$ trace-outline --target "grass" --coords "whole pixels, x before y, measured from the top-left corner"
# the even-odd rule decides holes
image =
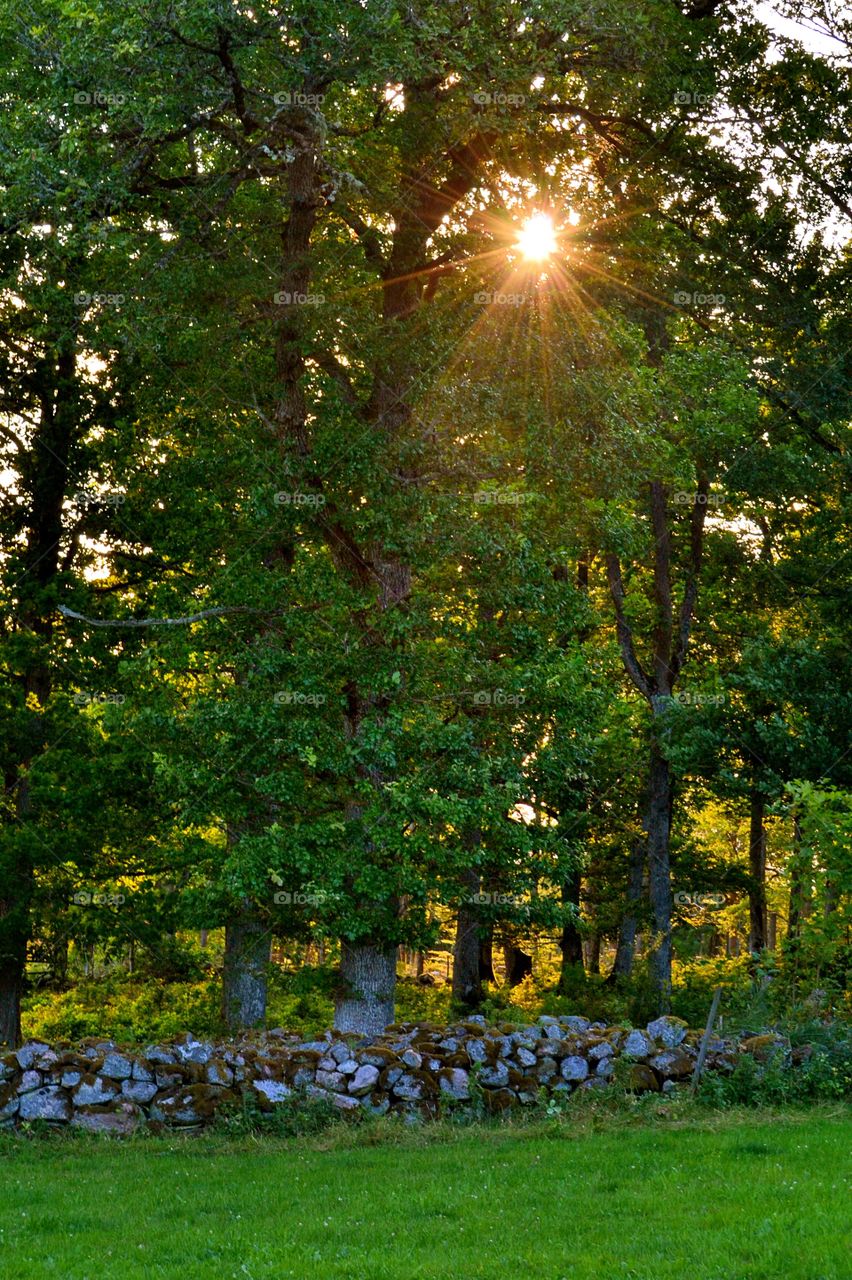
[[[4,1280],[125,1280],[237,1278],[241,1280],[339,1280],[650,1280],[849,1280],[852,1252],[848,1208],[850,1129],[847,1109],[819,1107],[780,1113],[687,1113],[672,1119],[560,1118],[528,1125],[483,1125],[462,1130],[447,1124],[412,1129],[381,1123],[355,1128],[340,1125],[322,1135],[287,1142],[206,1135],[197,1139],[155,1138],[127,1141],[58,1138],[44,1141],[8,1137],[0,1140],[0,1269]]]

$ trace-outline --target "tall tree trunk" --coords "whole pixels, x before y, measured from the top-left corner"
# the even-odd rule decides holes
[[[505,970],[505,981],[511,988],[519,985],[528,976],[532,974],[532,958],[513,942],[507,940],[503,946],[503,950]]]
[[[241,914],[227,923],[225,931],[225,950],[223,972],[222,1010],[224,1019],[230,1030],[239,1030],[260,1026],[265,1022],[266,1013],[268,968],[271,950],[271,935],[268,925],[253,914],[250,905],[246,904]]]
[[[583,952],[582,937],[579,927],[580,904],[582,881],[582,873],[578,867],[562,885],[562,904],[574,908],[574,917],[563,925],[559,944],[562,957],[559,984],[560,989],[570,990],[572,976],[578,972],[583,973]]]
[[[343,989],[336,997],[334,1024],[337,1031],[365,1036],[379,1035],[394,1020],[397,949],[394,945],[382,947],[367,943],[353,944],[342,941],[340,971]]]
[[[628,863],[628,876],[626,902],[618,937],[615,958],[607,981],[615,982],[619,979],[628,977],[632,971],[634,959],[639,906],[641,902],[647,851],[647,842],[644,834],[637,834],[632,841]]]
[[[457,914],[456,933],[453,953],[452,998],[466,1008],[473,1009],[481,1005],[483,994],[480,958],[481,940],[480,936],[481,916],[476,900],[480,890],[479,872],[470,868],[466,873],[465,878],[470,891],[470,898],[460,903]]]
[[[767,942],[766,889],[765,879],[766,873],[766,833],[764,821],[765,811],[765,803],[763,795],[756,790],[751,793],[750,807],[749,867],[750,871],[749,900],[749,918],[750,922],[749,945],[750,952],[758,952],[766,948]]]
[[[670,829],[672,806],[672,778],[670,768],[655,737],[652,744],[648,818],[648,842],[649,896],[654,929],[654,937],[649,957],[649,970],[660,1013],[669,1012],[671,1001],[672,921],[672,896],[670,866]]]
[[[590,975],[600,975],[601,941],[601,934],[596,931],[590,935],[588,940],[587,953],[587,970]]]

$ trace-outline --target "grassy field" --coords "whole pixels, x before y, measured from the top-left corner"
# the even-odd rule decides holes
[[[678,1280],[844,1280],[852,1276],[849,1185],[852,1126],[844,1109],[817,1108],[807,1112],[711,1116],[643,1124],[546,1122],[533,1127],[432,1128],[390,1135],[386,1125],[287,1142],[267,1139],[30,1140],[7,1137],[0,1142],[0,1272],[5,1280],[131,1280],[167,1277],[183,1280],[279,1280],[283,1277],[362,1280]]]

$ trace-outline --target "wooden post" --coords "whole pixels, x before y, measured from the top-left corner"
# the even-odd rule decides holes
[[[691,1084],[691,1092],[695,1093],[701,1076],[710,1040],[717,1015],[721,998],[722,988],[718,986],[714,993],[705,1029],[700,1046]]]

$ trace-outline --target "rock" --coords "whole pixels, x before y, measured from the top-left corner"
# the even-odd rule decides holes
[[[195,1040],[192,1036],[187,1036],[186,1041],[175,1046],[175,1051],[179,1060],[183,1062],[206,1065],[214,1055],[214,1050],[211,1044]]]
[[[351,1110],[360,1108],[360,1103],[357,1098],[343,1094],[332,1094],[331,1099],[332,1103],[341,1110]]]
[[[667,1050],[652,1056],[648,1061],[649,1065],[665,1079],[683,1079],[689,1077],[694,1069],[693,1059],[683,1051],[679,1049]]]
[[[115,1084],[98,1076],[94,1077],[88,1076],[76,1088],[73,1095],[75,1106],[100,1106],[110,1102],[119,1094],[119,1087]]]
[[[667,1079],[662,1082],[661,1091],[664,1094],[669,1094],[677,1092],[677,1083],[672,1079]]]
[[[518,1100],[516,1095],[510,1089],[495,1089],[487,1092],[485,1096],[486,1107],[490,1113],[497,1114],[516,1105]]]
[[[149,1114],[151,1119],[181,1126],[198,1125],[211,1118],[218,1104],[236,1101],[236,1095],[213,1086],[202,1084],[194,1084],[178,1089],[172,1096],[159,1097],[152,1103]]]
[[[23,1121],[41,1120],[51,1122],[66,1122],[71,1116],[71,1103],[68,1094],[58,1086],[47,1086],[25,1094],[19,1100],[19,1118]]]
[[[155,1079],[153,1071],[146,1065],[142,1062],[134,1060],[131,1072],[131,1078],[135,1080],[150,1082]]]
[[[614,1055],[614,1050],[612,1044],[606,1041],[603,1041],[598,1044],[590,1046],[588,1050],[588,1058],[590,1062],[596,1063],[601,1061],[605,1058],[610,1057]]]
[[[287,1085],[280,1081],[265,1079],[252,1081],[254,1089],[271,1103],[278,1103],[283,1101],[291,1095],[292,1091]]]
[[[509,1083],[509,1067],[503,1062],[498,1060],[495,1064],[482,1067],[478,1075],[478,1080],[483,1086],[491,1088],[501,1088]]]
[[[754,1056],[757,1061],[766,1062],[777,1053],[787,1050],[787,1044],[783,1038],[773,1034],[766,1034],[747,1038],[740,1043],[741,1050]]]
[[[408,1048],[400,1055],[400,1060],[407,1066],[413,1069],[420,1069],[422,1065],[422,1055],[415,1050]]]
[[[544,1025],[544,1036],[550,1039],[561,1039],[563,1035],[563,1027],[554,1019],[552,1022]]]
[[[605,1080],[610,1078],[614,1073],[614,1059],[611,1057],[605,1057],[600,1059],[597,1063],[595,1071],[596,1076]]]
[[[133,1065],[132,1061],[124,1055],[112,1052],[107,1054],[100,1070],[100,1074],[114,1080],[130,1079]]]
[[[122,1095],[138,1103],[147,1104],[157,1095],[158,1087],[154,1081],[131,1080],[122,1081],[121,1091]]]
[[[520,1065],[527,1067],[534,1066],[537,1060],[537,1056],[535,1052],[525,1047],[519,1047],[516,1051],[516,1057]]]
[[[340,1063],[338,1069],[341,1074],[345,1076],[353,1076],[358,1072],[359,1064],[353,1057]]]
[[[584,1033],[589,1030],[591,1023],[587,1018],[581,1016],[571,1015],[561,1017],[560,1021],[562,1025],[572,1031],[579,1033]]]
[[[378,1083],[380,1072],[376,1066],[369,1064],[363,1064],[357,1068],[348,1085],[348,1092],[354,1096],[361,1097],[372,1091]]]
[[[155,1071],[155,1079],[159,1090],[164,1090],[178,1086],[185,1082],[185,1076],[183,1071],[168,1071],[158,1067]]]
[[[551,1079],[557,1072],[557,1063],[554,1058],[547,1056],[538,1059],[534,1074],[540,1083],[545,1083]]]
[[[487,1050],[484,1040],[475,1038],[468,1041],[465,1047],[467,1052],[468,1058],[471,1064],[478,1062],[484,1062],[487,1057]]]
[[[631,1092],[645,1092],[652,1091],[659,1092],[660,1087],[657,1077],[652,1069],[644,1063],[634,1063],[630,1069],[627,1087]]]
[[[460,1100],[469,1098],[469,1079],[468,1074],[463,1068],[445,1068],[439,1072],[439,1087],[440,1091],[447,1094],[451,1097]]]
[[[315,1082],[315,1072],[313,1068],[307,1067],[301,1067],[294,1074],[292,1082],[293,1086],[296,1090],[306,1089],[307,1087]]]
[[[318,1069],[316,1073],[316,1086],[333,1091],[343,1088],[345,1085],[345,1078],[339,1071],[330,1071]]]
[[[75,1069],[70,1069],[62,1072],[60,1079],[61,1086],[65,1088],[73,1088],[78,1084],[82,1078],[82,1071]]]
[[[332,1045],[327,1054],[337,1063],[341,1063],[346,1061],[351,1058],[351,1052],[349,1046],[342,1041]]]
[[[369,1114],[376,1116],[382,1116],[386,1114],[390,1108],[390,1100],[386,1095],[380,1094],[371,1096],[366,1096],[361,1099],[361,1107]]]
[[[12,1119],[17,1115],[19,1108],[19,1098],[13,1095],[0,1104],[0,1123],[4,1123]]]
[[[145,1048],[142,1055],[148,1063],[157,1064],[175,1064],[178,1060],[174,1051],[163,1046],[157,1046],[149,1046]]]
[[[636,1029],[629,1032],[623,1044],[622,1051],[625,1055],[634,1058],[644,1058],[654,1053],[656,1046],[644,1030]]]
[[[686,1037],[688,1030],[688,1024],[682,1020],[669,1015],[664,1015],[651,1022],[647,1026],[647,1033],[653,1039],[662,1043],[666,1048],[673,1049],[678,1047]]]
[[[41,1073],[36,1070],[25,1070],[21,1076],[17,1088],[17,1093],[22,1094],[40,1088],[43,1083],[43,1079]]]
[[[138,1123],[137,1118],[131,1114],[112,1112],[76,1112],[71,1119],[71,1127],[99,1133],[112,1133],[123,1136],[133,1133]]]
[[[560,1069],[560,1073],[563,1079],[570,1081],[581,1081],[587,1078],[589,1074],[589,1068],[586,1059],[577,1055],[570,1055],[563,1060]]]
[[[208,1083],[228,1087],[232,1084],[234,1076],[233,1069],[229,1066],[221,1059],[214,1058],[207,1063],[205,1069],[205,1078]]]
[[[423,1096],[424,1086],[422,1081],[411,1075],[403,1074],[399,1080],[393,1085],[393,1091],[396,1096],[403,1099],[413,1101],[420,1100]]]
[[[20,1068],[25,1071],[34,1067],[39,1056],[48,1050],[50,1046],[41,1042],[28,1042],[18,1049],[14,1055]]]

